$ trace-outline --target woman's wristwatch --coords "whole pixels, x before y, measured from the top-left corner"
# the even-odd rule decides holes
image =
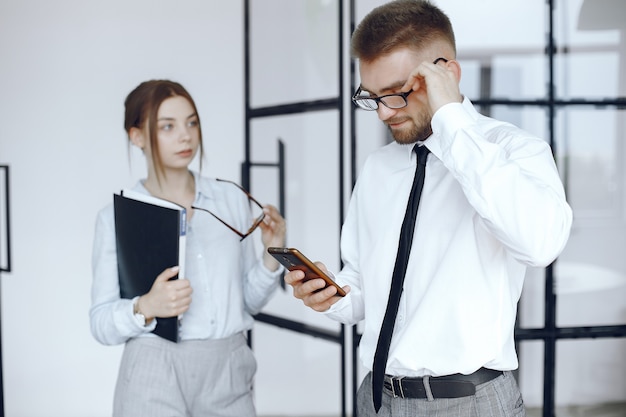
[[[144,314],[139,310],[138,301],[139,303],[139,298],[137,298],[134,303],[133,306],[133,310],[134,316],[138,323],[142,326],[147,326],[146,318]]]

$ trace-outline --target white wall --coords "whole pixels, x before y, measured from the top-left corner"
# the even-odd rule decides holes
[[[243,143],[242,2],[139,0],[110,0],[95,2],[72,0],[0,1],[0,163],[9,163],[11,171],[13,273],[2,274],[2,342],[6,415],[12,417],[94,417],[110,415],[112,395],[121,348],[100,346],[90,335],[88,319],[91,277],[91,247],[95,214],[122,187],[132,185],[143,173],[142,157],[134,153],[129,167],[123,120],[123,99],[142,80],[161,77],[174,79],[186,86],[196,100],[202,121],[207,153],[206,174],[238,179]]]

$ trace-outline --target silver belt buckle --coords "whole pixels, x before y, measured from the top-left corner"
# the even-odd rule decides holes
[[[396,398],[405,398],[402,386],[402,382],[403,376],[399,376],[401,377],[390,377],[390,383],[393,397]],[[395,388],[395,384],[396,380],[398,384],[399,392],[396,392]]]

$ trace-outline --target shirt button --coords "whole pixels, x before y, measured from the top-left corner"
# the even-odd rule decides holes
[[[202,254],[198,254],[197,257],[197,259],[202,259],[203,257],[203,255]]]

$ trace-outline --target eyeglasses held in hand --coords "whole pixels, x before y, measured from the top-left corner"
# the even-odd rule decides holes
[[[404,93],[400,93],[385,95],[378,97],[371,96],[369,92],[362,90],[360,86],[352,97],[352,102],[359,108],[369,111],[373,111],[378,109],[380,103],[381,103],[390,109],[398,109],[406,107],[408,105],[407,98],[414,90],[409,91]],[[439,61],[448,62],[448,60],[442,57],[439,57],[432,63],[436,65]]]
[[[224,182],[232,184],[245,193],[249,201],[253,203],[258,206],[261,210],[261,214],[255,219],[253,223],[248,230],[244,233],[230,225],[228,223],[212,212],[210,210],[195,206],[192,205],[190,208],[206,212],[210,214],[219,221],[240,237],[240,241],[242,241],[253,232],[261,223],[264,220],[265,214],[263,211],[263,206],[246,190],[238,184],[232,181],[221,179],[216,179],[217,181]]]

